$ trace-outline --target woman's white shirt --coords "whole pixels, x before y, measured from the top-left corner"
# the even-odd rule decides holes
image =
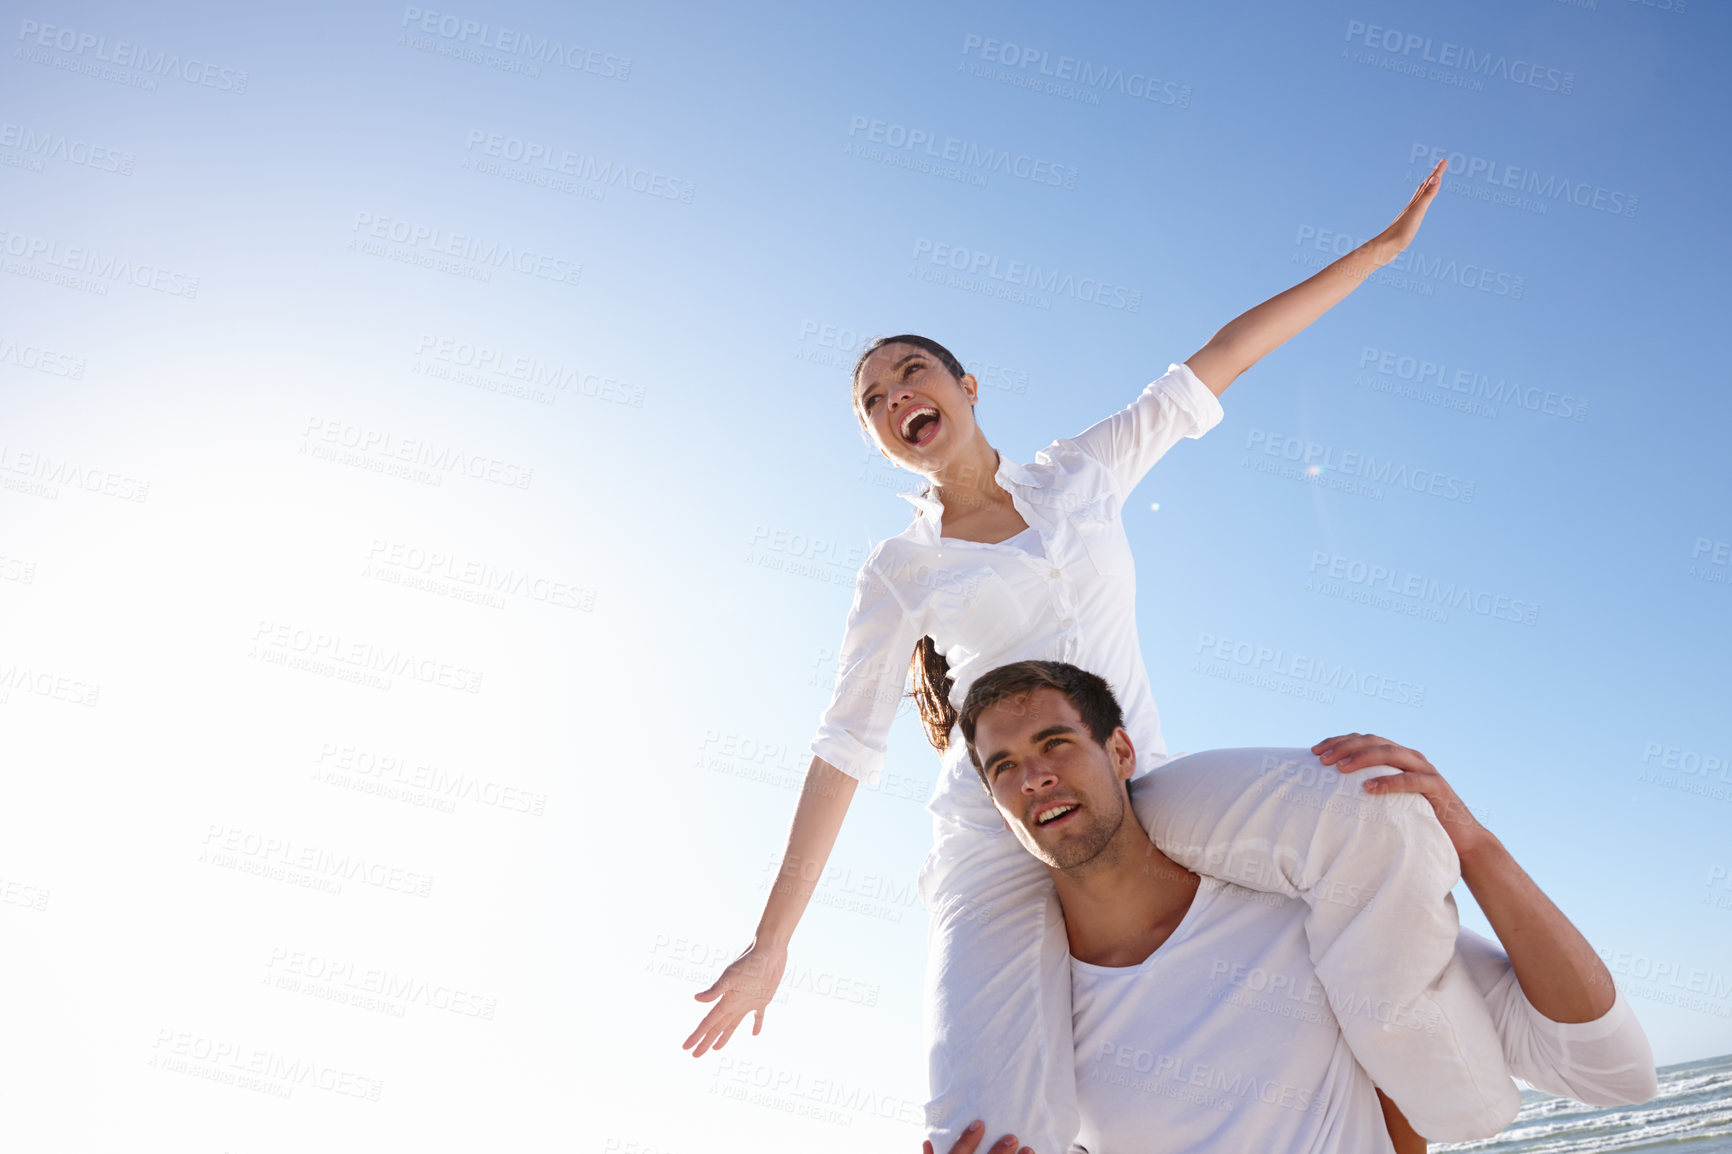
[[[941,537],[942,504],[924,492],[903,494],[918,510],[907,530],[878,544],[860,569],[840,651],[835,691],[810,748],[814,755],[871,786],[883,770],[888,733],[905,687],[910,656],[918,639],[929,635],[950,664],[952,704],[959,708],[975,678],[1000,665],[1027,659],[1062,660],[1106,677],[1124,710],[1127,730],[1139,754],[1139,774],[1165,761],[1166,749],[1136,633],[1134,564],[1121,517],[1125,499],[1151,466],[1182,437],[1198,438],[1222,419],[1220,402],[1186,365],[1174,364],[1126,407],[1071,438],[1055,440],[1029,466],[1001,459],[995,478],[1041,543],[1033,555],[1009,541],[991,544]],[[939,815],[987,830],[1001,825],[968,766],[960,735],[955,731],[930,808]]]

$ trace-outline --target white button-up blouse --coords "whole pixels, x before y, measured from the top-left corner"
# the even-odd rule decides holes
[[[1062,660],[1105,677],[1124,710],[1126,727],[1139,754],[1139,772],[1163,762],[1167,753],[1136,633],[1134,563],[1121,516],[1124,501],[1146,472],[1181,437],[1199,438],[1224,415],[1219,401],[1185,364],[1174,364],[1126,407],[1071,438],[1055,440],[1028,467],[1001,458],[995,478],[1029,526],[1038,532],[1045,556],[1034,556],[1007,543],[985,544],[940,536],[943,504],[923,492],[903,494],[918,510],[907,530],[878,544],[860,568],[840,654],[834,693],[810,748],[814,755],[871,786],[883,771],[888,732],[907,678],[910,657],[919,638],[929,635],[950,664],[952,704],[959,710],[974,679],[1001,665],[1025,659]],[[973,777],[959,730],[954,730],[931,806],[934,812],[989,829],[1000,825],[982,790],[952,788],[961,776]]]

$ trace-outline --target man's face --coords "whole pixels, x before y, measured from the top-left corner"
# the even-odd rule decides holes
[[[1116,729],[1105,747],[1094,741],[1069,698],[1055,689],[1043,688],[998,702],[981,712],[976,723],[975,744],[991,794],[1007,825],[1031,853],[1053,868],[1070,869],[1093,860],[1106,847],[1125,819],[1127,804],[1124,783],[1134,771],[1135,755],[1125,731]]]

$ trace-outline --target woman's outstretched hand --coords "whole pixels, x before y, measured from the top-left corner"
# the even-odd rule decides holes
[[[985,1131],[984,1124],[977,1119],[968,1127],[952,1146],[947,1154],[975,1154]],[[1017,1150],[1015,1136],[1008,1134],[1002,1137],[988,1150],[990,1154],[1035,1154],[1032,1148],[1024,1146]],[[923,1154],[934,1154],[934,1148],[930,1140],[924,1140],[923,1145]]]
[[[695,1058],[712,1049],[721,1049],[747,1014],[755,1013],[752,1035],[760,1034],[765,1009],[775,994],[786,968],[787,950],[755,944],[726,968],[711,987],[695,995],[695,1000],[705,1002],[720,999],[682,1045],[682,1049],[692,1049]]]
[[[1362,788],[1368,794],[1419,793],[1426,797],[1461,860],[1465,861],[1496,841],[1429,760],[1420,752],[1377,735],[1355,733],[1328,738],[1311,748],[1323,764],[1333,764],[1340,772],[1347,773],[1370,766],[1385,765],[1401,770],[1401,774],[1378,777],[1364,782]]]
[[[1384,243],[1386,259],[1391,260],[1407,247],[1417,233],[1429,205],[1441,187],[1441,181],[1448,162],[1447,157],[1439,162],[1415,192],[1406,207],[1391,224],[1377,238]]]

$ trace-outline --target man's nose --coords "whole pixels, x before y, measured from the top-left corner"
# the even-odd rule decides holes
[[[1056,781],[1056,777],[1048,766],[1038,762],[1025,765],[1023,785],[1023,793],[1033,793],[1050,786]]]

